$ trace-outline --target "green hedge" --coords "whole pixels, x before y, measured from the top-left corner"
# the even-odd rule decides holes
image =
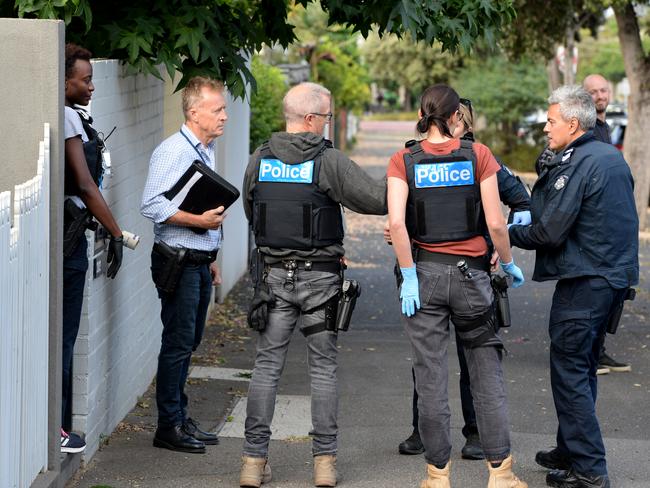
[[[282,108],[282,100],[288,88],[286,80],[281,70],[275,67],[265,64],[259,57],[255,56],[252,62],[251,71],[257,82],[257,91],[251,94],[250,113],[250,152],[252,153],[260,144],[268,139],[272,133],[283,130],[285,126]]]

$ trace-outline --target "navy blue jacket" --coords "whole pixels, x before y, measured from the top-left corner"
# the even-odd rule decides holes
[[[637,284],[639,275],[638,252],[638,221],[633,192],[634,182],[629,168],[620,151],[613,146],[594,140],[593,132],[589,131],[570,144],[549,163],[543,166],[541,173],[533,188],[531,204],[532,226],[511,226],[509,232],[511,244],[521,248],[537,250],[533,281],[553,280],[585,276],[600,276],[605,278],[613,288],[620,289]]]
[[[511,213],[528,210],[530,209],[530,197],[524,185],[519,178],[515,176],[499,158],[496,158],[501,167],[497,174],[498,187],[500,199],[503,203],[511,209]]]

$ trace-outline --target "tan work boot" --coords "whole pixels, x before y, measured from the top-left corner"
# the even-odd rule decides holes
[[[512,470],[513,459],[510,454],[502,463],[500,467],[494,469],[489,462],[487,462],[489,473],[489,479],[487,488],[529,488],[526,482],[519,480]]]
[[[450,463],[449,461],[443,469],[438,469],[435,465],[427,464],[427,473],[428,477],[421,482],[420,488],[450,488],[450,482],[449,478],[450,468]]]
[[[246,456],[242,456],[242,466],[240,476],[240,487],[255,488],[259,488],[263,483],[267,483],[271,481],[271,469],[266,458],[259,458]]]
[[[314,457],[314,484],[318,487],[335,487],[337,482],[336,461],[336,455],[320,455]]]

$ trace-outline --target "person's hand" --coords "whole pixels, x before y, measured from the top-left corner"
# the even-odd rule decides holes
[[[219,266],[217,265],[216,261],[212,263],[211,263],[209,267],[211,276],[212,278],[212,284],[213,286],[217,286],[221,284],[222,283],[222,279]]]
[[[202,227],[206,229],[218,229],[221,225],[226,216],[224,205],[217,208],[205,211],[201,216],[203,223]]]
[[[420,308],[419,289],[419,284],[415,265],[407,268],[400,268],[403,280],[401,285],[400,296],[402,313],[408,317],[409,317],[415,314],[416,310]]]
[[[527,210],[515,212],[513,218],[512,225],[522,225],[526,226],[531,224],[532,220],[530,211]]]
[[[383,236],[385,241],[388,245],[392,245],[392,241],[390,231],[390,227],[389,222],[387,219],[386,221],[383,228]]]
[[[109,242],[108,247],[107,260],[108,268],[106,274],[107,277],[113,279],[116,275],[122,264],[123,252],[123,236],[121,235],[118,237],[111,236]]]
[[[498,267],[499,253],[495,250],[494,250],[490,259],[490,271],[491,273],[495,273],[497,271]]]
[[[509,275],[513,278],[512,288],[517,288],[524,284],[525,279],[521,270],[518,266],[514,264],[514,259],[508,263],[501,262],[501,267],[504,272]]]

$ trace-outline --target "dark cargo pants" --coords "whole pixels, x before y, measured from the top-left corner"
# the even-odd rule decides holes
[[[425,457],[429,464],[444,465],[449,461],[451,449],[450,430],[450,412],[448,402],[448,367],[447,352],[450,335],[450,313],[469,319],[483,315],[493,302],[493,296],[488,274],[484,271],[472,270],[473,277],[468,279],[454,266],[429,262],[418,262],[417,269],[421,307],[411,318],[405,317],[405,327],[414,351],[414,366],[418,396],[419,430],[426,450]],[[486,458],[491,461],[498,461],[508,457],[510,449],[509,425],[500,349],[494,346],[464,348],[470,376],[471,391],[474,399],[478,428]]]

